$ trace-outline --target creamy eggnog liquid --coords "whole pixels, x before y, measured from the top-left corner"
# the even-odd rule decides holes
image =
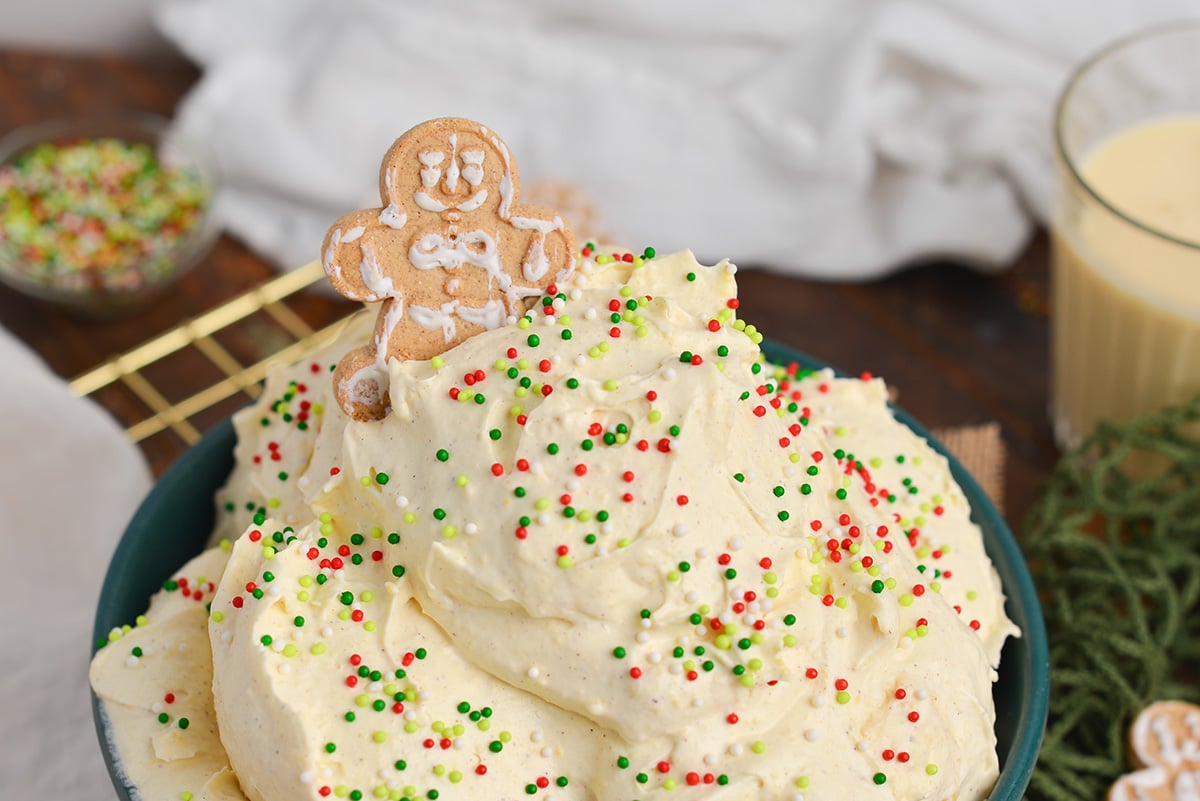
[[[1122,421],[1169,404],[1184,402],[1200,391],[1200,240],[1200,117],[1171,117],[1145,123],[1105,139],[1080,161],[1079,171],[1085,184],[1113,208],[1107,208],[1072,176],[1063,176],[1067,188],[1053,229],[1053,369],[1051,401],[1057,439],[1062,446],[1076,445],[1103,418]]]

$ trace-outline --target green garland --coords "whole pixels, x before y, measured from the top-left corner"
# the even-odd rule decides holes
[[[1120,425],[1104,423],[1077,449],[1064,456],[1026,522],[1020,539],[1042,597],[1050,646],[1051,699],[1045,740],[1027,796],[1032,801],[1100,801],[1115,778],[1131,769],[1126,758],[1126,732],[1136,714],[1155,699],[1200,700],[1200,398],[1190,403]],[[1140,460],[1149,456],[1166,467],[1147,480],[1131,480],[1121,468],[1131,456]]]

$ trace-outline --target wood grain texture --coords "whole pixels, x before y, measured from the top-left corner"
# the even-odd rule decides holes
[[[826,283],[785,277],[768,269],[803,268],[802,264],[743,270],[738,276],[744,316],[772,337],[853,373],[868,371],[885,377],[899,392],[899,403],[930,428],[998,422],[1007,448],[1004,507],[1011,522],[1018,525],[1057,458],[1046,413],[1048,357],[1048,255],[1044,236],[1037,236],[1007,273],[989,277],[947,262],[917,266],[884,280],[865,284]],[[271,267],[234,239],[222,237],[213,252],[166,296],[139,316],[105,323],[79,321],[0,286],[0,323],[24,340],[64,377],[72,376],[272,276]],[[198,73],[184,62],[140,62],[111,58],[71,57],[0,50],[0,133],[29,122],[66,114],[140,109],[169,116]],[[200,356],[173,360],[151,379],[182,396],[215,379]],[[278,334],[259,324],[233,331],[221,344],[247,363],[279,347]],[[290,304],[311,326],[321,326],[345,314],[352,306],[327,294],[307,291]],[[160,474],[183,449],[180,440],[160,434],[143,443],[154,470]],[[121,419],[127,419],[140,401],[118,386],[97,396]],[[216,408],[200,424],[213,423],[231,408]]]

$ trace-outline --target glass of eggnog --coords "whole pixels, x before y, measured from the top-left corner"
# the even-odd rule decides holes
[[[1120,421],[1191,399],[1200,389],[1200,21],[1161,27],[1129,37],[1106,48],[1078,68],[1058,100],[1055,125],[1058,190],[1052,228],[1052,346],[1051,413],[1059,446],[1072,448],[1103,419]]]

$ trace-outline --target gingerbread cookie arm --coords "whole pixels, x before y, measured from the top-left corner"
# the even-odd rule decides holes
[[[379,209],[368,209],[352,212],[342,216],[329,229],[322,245],[322,263],[329,281],[338,292],[350,299],[365,302],[377,301],[394,294],[393,281],[384,274],[377,264],[370,264],[365,257],[362,245],[363,237],[372,229],[383,210]]]

